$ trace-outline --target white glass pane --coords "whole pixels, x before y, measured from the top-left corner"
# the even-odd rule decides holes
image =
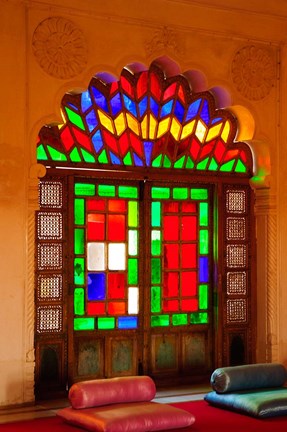
[[[138,240],[137,234],[138,234],[137,230],[129,230],[128,233],[128,251],[129,255],[134,256],[138,255],[137,254],[137,243],[138,245],[137,238]]]
[[[128,314],[138,314],[139,310],[139,289],[136,287],[129,287],[128,290]]]
[[[124,243],[110,243],[108,246],[108,266],[109,270],[125,270],[126,268],[126,244]]]
[[[100,243],[92,242],[87,244],[87,264],[88,270],[101,270],[101,271],[106,269],[106,259],[105,257],[106,253],[105,248],[105,243]]]

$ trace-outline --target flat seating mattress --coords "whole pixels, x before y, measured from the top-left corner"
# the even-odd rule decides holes
[[[280,387],[278,388],[273,388],[250,390],[241,390],[228,393],[219,393],[215,391],[210,392],[205,396],[205,400],[212,405],[220,408],[224,408],[255,417],[263,418],[283,415],[287,415],[287,387]]]

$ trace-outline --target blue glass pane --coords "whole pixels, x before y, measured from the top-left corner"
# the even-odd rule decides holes
[[[177,100],[174,113],[177,118],[180,122],[182,122],[184,115],[184,108],[180,102],[178,101]]]
[[[163,117],[170,114],[172,110],[173,102],[173,100],[170,101],[162,106],[161,115],[161,117]]]
[[[125,95],[123,95],[124,101],[125,106],[128,111],[132,113],[135,117],[137,116],[136,105],[134,101],[133,101]]]
[[[99,130],[93,135],[92,140],[93,144],[96,152],[100,151],[103,146],[103,143],[100,130]]]
[[[211,121],[211,124],[216,124],[214,123],[221,122],[223,120],[222,117],[218,117],[214,119]]]
[[[92,89],[96,104],[103,110],[107,112],[108,112],[108,108],[107,101],[105,97],[97,88],[93,87],[92,88]]]
[[[121,164],[121,160],[112,152],[110,150],[110,154],[111,162],[115,165],[119,165]]]
[[[190,119],[195,117],[197,115],[198,111],[201,101],[201,99],[198,99],[189,106],[186,118],[186,121],[190,120]]]
[[[91,111],[91,112],[87,114],[86,119],[87,124],[90,132],[94,130],[98,123],[94,110]]]
[[[146,97],[138,104],[139,108],[140,116],[141,116],[146,112],[147,108],[147,102],[148,98]]]
[[[112,114],[115,115],[120,111],[122,110],[122,103],[119,92],[110,100]]]
[[[138,327],[138,318],[136,317],[119,317],[118,320],[118,328],[121,329],[134,329]]]
[[[146,161],[146,165],[149,166],[151,165],[151,158],[153,147],[153,143],[151,142],[144,142],[144,149]]]
[[[78,112],[79,111],[77,106],[71,103],[68,103],[67,105],[68,107],[73,109],[74,110]]]
[[[152,98],[150,98],[150,108],[153,113],[156,117],[158,116],[159,106],[156,101]]]
[[[206,123],[204,124],[209,124],[210,117],[209,112],[209,108],[207,100],[204,100],[203,106],[201,112],[201,116],[202,120]]]
[[[81,94],[81,107],[83,112],[87,111],[92,105],[92,102],[91,97],[89,91],[86,91]]]
[[[136,166],[144,166],[142,159],[135,153],[134,154],[134,162]]]
[[[104,273],[88,273],[88,300],[104,300],[106,296],[106,274]]]
[[[208,257],[200,257],[199,260],[199,282],[202,283],[207,283],[209,280],[208,261]]]

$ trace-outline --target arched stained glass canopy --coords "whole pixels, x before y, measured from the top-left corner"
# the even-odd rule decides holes
[[[209,91],[194,94],[186,77],[182,75],[167,77],[160,67],[152,63],[149,69],[134,72],[129,68],[123,68],[119,81],[106,74],[99,74],[92,78],[87,90],[80,94],[66,94],[62,101],[63,124],[43,126],[39,133],[37,148],[37,157],[38,161],[50,166],[116,169],[173,169],[215,173],[231,173],[251,177],[253,164],[251,151],[248,145],[242,142],[235,142],[237,123],[230,111],[216,108],[214,97]]]

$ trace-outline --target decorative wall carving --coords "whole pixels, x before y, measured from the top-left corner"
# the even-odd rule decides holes
[[[232,68],[231,70],[233,83],[238,91],[246,98],[253,101],[258,101],[264,98],[268,95],[275,84],[276,72],[276,64],[270,50],[264,47],[257,47],[253,45],[242,47],[236,54],[232,62]]]
[[[158,53],[161,53],[167,51],[177,55],[184,55],[185,50],[184,47],[184,40],[180,39],[177,33],[168,27],[165,26],[156,30],[151,38],[147,41],[145,45],[146,51],[150,56],[154,56]]]
[[[44,71],[55,78],[66,79],[74,77],[83,71],[87,62],[87,47],[85,38],[81,30],[71,21],[61,17],[50,17],[40,23],[34,32],[33,36],[32,45],[34,54],[39,64]]]

